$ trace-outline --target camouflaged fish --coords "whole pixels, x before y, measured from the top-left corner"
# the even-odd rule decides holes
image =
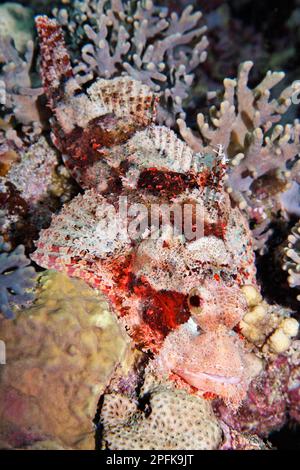
[[[53,116],[52,123],[53,141],[62,154],[65,164],[84,191],[63,207],[59,215],[54,215],[50,227],[42,231],[32,258],[40,266],[66,272],[71,276],[79,277],[106,294],[118,316],[138,348],[152,353],[159,374],[171,376],[178,384],[184,384],[196,393],[216,394],[233,403],[239,403],[246,395],[249,383],[259,370],[258,358],[246,348],[245,342],[238,333],[238,323],[247,311],[247,302],[240,288],[246,284],[256,284],[251,236],[246,221],[238,208],[234,206],[223,187],[226,165],[221,149],[216,149],[216,155],[197,155],[168,128],[155,125],[157,98],[150,88],[129,77],[96,80],[85,90],[81,89],[73,75],[69,57],[59,24],[41,15],[36,20],[42,56],[41,69],[44,87]],[[164,218],[163,212],[171,205],[181,208],[192,207],[191,222],[193,226],[194,208],[201,208],[203,235],[195,239],[184,236],[173,218],[165,219],[161,227],[157,228],[154,236],[152,223],[148,213],[159,212],[158,217]],[[129,225],[139,229],[138,236],[128,237]],[[121,215],[126,201],[126,216]],[[116,230],[117,223],[122,225],[122,230]]]

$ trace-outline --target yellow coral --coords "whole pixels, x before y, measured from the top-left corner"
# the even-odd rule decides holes
[[[255,286],[248,284],[250,285],[244,285],[241,289],[245,296],[249,307],[252,307],[258,305],[262,298],[261,295]]]
[[[242,286],[242,290],[246,298],[248,304],[249,310],[244,316],[240,324],[241,331],[247,340],[259,347],[263,347],[263,351],[279,354],[287,351],[291,344],[291,338],[297,336],[299,325],[298,321],[290,316],[290,312],[286,311],[282,308],[269,305],[264,301],[256,288],[251,285]]]
[[[17,313],[14,322],[3,320],[1,326],[1,337],[7,345],[7,365],[2,369],[0,395],[0,428],[9,445],[14,445],[11,435],[23,434],[23,445],[30,445],[33,434],[35,440],[54,439],[57,443],[68,447],[83,448],[94,448],[93,423],[99,398],[110,379],[116,367],[126,355],[128,341],[121,331],[103,296],[90,288],[81,280],[68,278],[65,274],[49,271],[41,276],[35,303],[27,310]]]
[[[277,353],[281,353],[285,351],[290,347],[291,343],[291,341],[289,337],[284,333],[282,329],[279,328],[279,329],[274,332],[269,339],[269,343],[271,348],[273,352]]]

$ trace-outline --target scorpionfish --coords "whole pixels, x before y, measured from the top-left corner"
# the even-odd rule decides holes
[[[32,259],[42,267],[64,271],[69,275],[82,278],[93,287],[105,293],[118,317],[137,347],[150,354],[158,374],[172,378],[178,386],[187,386],[191,392],[206,396],[218,396],[237,406],[245,397],[251,380],[260,372],[260,362],[238,332],[238,324],[247,311],[247,302],[241,290],[242,285],[256,284],[251,235],[246,221],[225,190],[226,164],[221,147],[206,155],[195,153],[167,127],[155,125],[158,98],[149,87],[127,76],[116,77],[109,80],[99,78],[84,89],[76,82],[61,28],[57,22],[40,15],[36,20],[41,50],[41,71],[44,89],[52,113],[51,124],[53,143],[61,152],[64,163],[83,191],[63,207],[59,214],[53,215],[50,227],[41,232]],[[201,237],[183,235],[179,209],[189,206],[191,227],[195,227],[197,209],[201,215]],[[153,228],[153,217],[163,222]],[[170,215],[170,206],[177,209]]]

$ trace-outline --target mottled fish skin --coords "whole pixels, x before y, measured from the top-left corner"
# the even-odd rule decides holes
[[[184,382],[193,390],[219,395],[236,405],[245,397],[251,378],[258,373],[257,358],[246,351],[243,340],[235,331],[247,310],[247,303],[240,287],[246,284],[256,284],[251,235],[246,221],[238,208],[234,207],[224,188],[226,166],[221,149],[216,149],[216,155],[197,155],[168,128],[154,125],[157,98],[148,87],[128,77],[115,78],[111,80],[96,80],[85,93],[75,81],[61,30],[56,22],[45,17],[38,17],[36,21],[41,44],[43,84],[53,115],[53,141],[63,154],[65,164],[85,191],[63,207],[60,214],[53,216],[51,226],[41,232],[32,259],[41,266],[67,272],[71,276],[79,277],[106,294],[137,347],[154,354],[161,374],[169,374],[177,383]],[[201,238],[190,241],[175,233],[173,220],[160,229],[159,237],[154,239],[149,236],[152,227],[147,226],[143,235],[133,241],[112,232],[112,218],[108,219],[109,208],[119,211],[120,196],[127,197],[127,204],[141,204],[149,209],[154,205],[170,204],[200,206],[203,212],[203,233]],[[192,323],[194,331],[188,329]]]

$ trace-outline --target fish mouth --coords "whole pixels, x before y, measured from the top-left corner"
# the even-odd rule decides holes
[[[190,381],[195,383],[202,379],[205,380],[209,380],[220,383],[227,384],[236,385],[240,383],[241,382],[241,378],[236,376],[225,376],[212,374],[204,372],[195,372],[177,371],[178,374],[183,376],[183,378],[186,377],[186,379]]]

